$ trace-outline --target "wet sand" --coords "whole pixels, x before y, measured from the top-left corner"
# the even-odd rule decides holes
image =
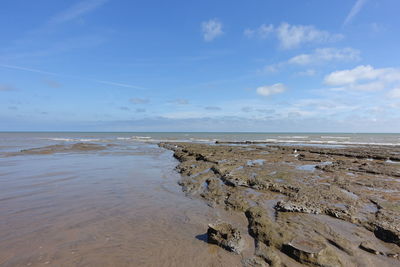
[[[187,198],[176,183],[180,178],[174,169],[178,162],[172,156],[172,152],[159,148],[155,145],[142,143],[130,148],[113,146],[87,151],[83,149],[71,150],[69,144],[62,148],[56,147],[49,153],[49,148],[24,151],[0,158],[0,266],[241,266],[241,257],[228,252],[205,242],[204,236],[208,223],[222,217],[218,211],[209,207],[202,201]]]

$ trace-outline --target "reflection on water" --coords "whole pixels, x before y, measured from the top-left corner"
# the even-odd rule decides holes
[[[209,245],[195,236],[204,234],[207,224],[217,219],[216,211],[209,208],[201,202],[187,199],[176,184],[179,178],[173,169],[176,164],[169,151],[162,150],[155,145],[140,143],[119,143],[106,149],[86,151],[59,151],[47,154],[26,154],[0,158],[0,266],[7,266],[202,266],[240,266],[241,257],[229,253],[215,246]],[[24,148],[40,147],[54,144],[42,140],[29,142],[22,137],[21,142],[9,143],[7,151],[14,152]]]

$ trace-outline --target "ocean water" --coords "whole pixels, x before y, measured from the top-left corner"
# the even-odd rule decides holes
[[[190,132],[185,133],[163,132],[136,132],[132,133],[126,132],[121,133],[115,132],[110,133],[72,132],[57,132],[53,133],[47,132],[4,132],[0,133],[0,152],[12,151],[49,145],[74,143],[79,142],[100,143],[113,143],[128,146],[137,143],[156,143],[166,141],[200,142],[213,143],[216,141],[256,141],[273,143],[296,144],[316,144],[349,145],[400,145],[400,133],[377,133],[373,134],[369,133],[288,133],[215,133],[211,132],[203,133]]]
[[[172,152],[158,147],[157,141],[176,141],[212,143],[216,141],[260,141],[290,144],[347,145],[369,144],[400,145],[400,134],[345,134],[289,133],[63,133],[8,133],[0,133],[0,266],[143,266],[169,266],[240,266],[241,257],[209,245],[203,239],[208,223],[229,216],[207,206],[203,202],[187,198],[176,183],[180,178],[174,169],[178,163],[172,156]]]

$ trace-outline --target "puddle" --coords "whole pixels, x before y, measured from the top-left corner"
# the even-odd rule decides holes
[[[365,204],[363,207],[363,211],[370,213],[376,213],[378,210],[377,206],[375,204],[371,203],[369,204]]]
[[[195,178],[210,171],[212,169],[208,168],[191,176],[189,177],[191,178]]]
[[[398,161],[387,160],[384,162],[391,164],[400,164],[400,162]]]
[[[380,192],[389,193],[394,193],[399,192],[398,190],[386,189],[382,188],[378,188],[366,187],[368,190]]]
[[[333,203],[332,205],[338,208],[345,210],[347,210],[347,206],[345,204],[341,203]]]
[[[253,160],[248,160],[247,163],[248,166],[253,166],[258,165],[260,166],[264,164],[265,160],[263,159],[257,159]]]
[[[355,194],[354,193],[344,189],[341,189],[341,191],[351,198],[355,200],[357,200],[359,197]]]
[[[308,171],[313,172],[316,170],[316,166],[318,165],[312,164],[308,164],[310,165],[305,165],[297,166],[296,169],[304,171]]]

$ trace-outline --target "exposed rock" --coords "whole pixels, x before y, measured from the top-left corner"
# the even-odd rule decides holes
[[[316,266],[322,266],[326,267],[331,266],[350,266],[348,265],[343,265],[339,258],[336,254],[329,250],[325,244],[319,241],[306,238],[301,238],[297,237],[283,247],[282,251],[299,262]]]
[[[264,243],[258,242],[256,242],[256,255],[262,258],[272,267],[280,267],[282,266],[282,262],[281,259],[276,251],[277,250],[273,247],[267,247]]]
[[[14,153],[15,155],[24,154],[33,154],[31,155],[39,154],[37,155],[44,154],[62,153],[67,152],[83,152],[88,151],[103,150],[112,145],[112,144],[107,145],[107,146],[90,143],[74,143],[76,144],[58,145],[52,145],[43,147],[28,149],[21,150],[20,152]]]
[[[285,253],[292,257],[301,262],[308,263],[316,263],[318,256],[322,254],[322,251],[326,248],[325,244],[313,240],[301,238],[296,238],[287,244],[285,244],[283,249]]]
[[[288,231],[286,231],[285,227],[279,226],[272,221],[265,210],[259,206],[255,206],[248,209],[245,214],[248,219],[249,223],[249,233],[259,241],[264,243],[269,246],[272,246],[277,248],[281,248],[283,244],[290,240],[290,235]]]
[[[307,205],[300,203],[293,203],[289,201],[279,201],[275,207],[275,209],[279,211],[290,212],[300,212],[305,213],[320,214],[321,212],[321,210],[317,208],[309,207]]]
[[[226,203],[227,207],[234,210],[243,211],[247,210],[249,207],[249,205],[247,201],[241,194],[234,192],[230,194],[229,194],[228,198],[225,201],[225,205]]]
[[[358,246],[362,249],[366,251],[377,255],[381,253],[380,252],[374,245],[367,241],[363,241],[365,242],[360,242],[362,243]]]
[[[175,156],[180,162],[176,169],[183,175],[180,184],[184,191],[204,199],[211,207],[220,207],[230,210],[230,214],[246,212],[249,234],[255,239],[257,257],[246,260],[246,264],[259,264],[260,259],[271,265],[278,266],[302,264],[320,266],[379,266],[383,262],[392,265],[399,253],[400,241],[400,184],[398,180],[400,173],[400,147],[367,146],[327,147],[293,145],[289,146],[272,144],[265,146],[258,146],[266,142],[242,142],[231,145],[221,142],[217,145],[193,143],[161,143],[160,146],[173,150]],[[361,246],[365,250],[373,248],[379,251],[380,257],[361,251]],[[368,241],[371,245],[359,246],[362,241]]]
[[[266,267],[271,266],[265,262],[262,258],[258,257],[251,257],[253,258],[248,258],[244,260],[243,261],[243,267]]]
[[[233,227],[229,223],[219,222],[221,223],[209,224],[207,234],[209,243],[215,244],[229,251],[239,254],[241,253],[245,246],[245,243],[241,236],[241,234],[239,230]]]

